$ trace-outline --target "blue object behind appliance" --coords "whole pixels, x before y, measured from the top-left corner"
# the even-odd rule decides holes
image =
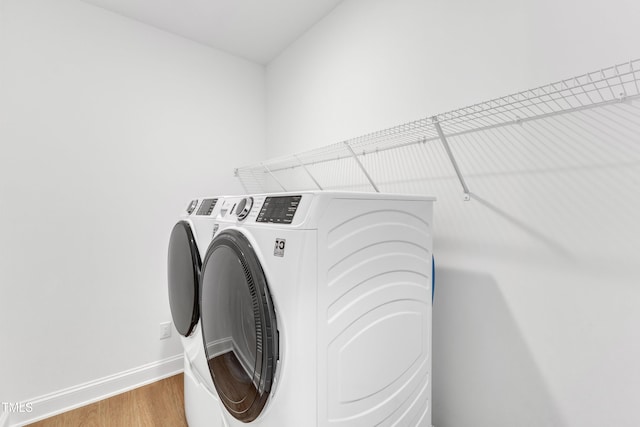
[[[435,291],[435,260],[433,256],[432,257],[432,303],[433,303]]]

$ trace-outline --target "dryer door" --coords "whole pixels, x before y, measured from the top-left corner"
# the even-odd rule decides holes
[[[235,418],[244,422],[251,422],[259,416],[267,401],[273,382],[276,362],[278,358],[278,337],[275,312],[264,272],[252,246],[244,235],[238,230],[225,230],[216,236],[209,247],[203,265],[200,295],[200,306],[204,344],[210,372],[219,397],[226,408]]]
[[[180,221],[174,227],[170,237],[168,255],[168,277],[169,299],[174,325],[180,334],[186,336],[190,335],[199,320],[198,301],[199,278],[201,267],[201,261],[193,233],[188,222]]]

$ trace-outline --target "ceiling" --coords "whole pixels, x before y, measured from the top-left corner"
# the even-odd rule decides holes
[[[82,0],[88,3],[204,44],[262,64],[268,63],[290,44],[337,6],[343,0]]]

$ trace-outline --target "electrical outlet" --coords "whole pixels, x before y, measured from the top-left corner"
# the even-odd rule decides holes
[[[160,324],[160,339],[167,339],[171,337],[171,322],[164,322]]]

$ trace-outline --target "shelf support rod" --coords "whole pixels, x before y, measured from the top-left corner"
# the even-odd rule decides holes
[[[354,159],[357,163],[359,167],[364,174],[375,191],[379,193],[380,192],[377,186],[374,182],[371,177],[358,158],[356,154],[348,143],[348,142],[344,141],[343,143],[348,150],[351,154]]]
[[[306,166],[300,159],[297,155],[292,156],[297,160],[300,165],[307,174],[313,181],[318,188],[320,190],[324,190],[315,178],[311,173]]]
[[[267,166],[263,163],[261,163],[261,165],[269,174],[276,182],[282,189],[285,192],[287,192],[286,188],[282,185],[282,184],[275,176]]]
[[[470,192],[450,147],[436,115],[431,118],[433,126],[434,126],[443,145],[451,163],[455,171],[461,185],[463,189],[464,195],[464,201],[470,201]]]
[[[245,184],[239,174],[238,168],[237,168],[235,169],[234,170],[234,175],[240,182],[245,192],[245,194],[247,194],[249,193]]]

